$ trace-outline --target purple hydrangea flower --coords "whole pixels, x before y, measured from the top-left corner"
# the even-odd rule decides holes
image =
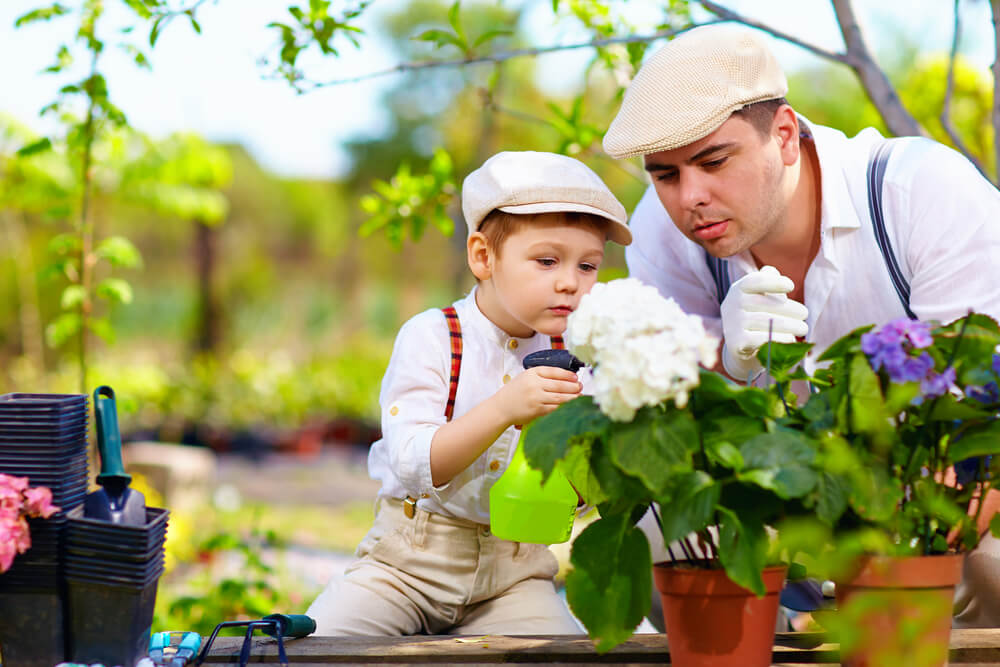
[[[931,373],[921,381],[921,391],[925,398],[936,398],[945,394],[955,382],[956,375],[954,367],[949,367],[939,374]],[[924,356],[928,356],[925,352]]]
[[[992,369],[994,373],[1000,375],[1000,355],[994,354],[992,360]]]
[[[991,404],[1000,400],[1000,389],[996,382],[990,382],[982,386],[974,385],[970,385],[965,388],[965,395],[970,398],[984,404]]]
[[[933,341],[928,323],[899,317],[876,330],[862,335],[861,342],[862,351],[867,355],[874,370],[885,368],[892,382],[924,381],[934,365],[933,359],[926,352],[915,358],[909,354],[910,350],[925,348],[931,345]]]

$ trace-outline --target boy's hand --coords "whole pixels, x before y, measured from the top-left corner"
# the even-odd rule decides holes
[[[580,394],[582,387],[575,373],[560,368],[541,366],[525,370],[497,392],[495,398],[498,402],[498,407],[510,424],[523,425],[538,417],[553,411],[562,404],[571,400]]]

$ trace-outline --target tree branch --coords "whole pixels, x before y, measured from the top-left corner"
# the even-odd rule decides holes
[[[976,157],[966,146],[951,122],[950,117],[951,101],[954,89],[954,73],[961,33],[960,0],[954,0],[954,29],[946,80],[946,90],[939,119],[943,128],[955,147],[974,164],[981,174],[985,175],[984,169]]]
[[[786,41],[823,58],[853,67],[854,63],[850,60],[850,54],[836,53],[803,41],[787,33],[778,30],[758,21],[751,19],[709,0],[697,0],[705,9],[717,15],[722,20],[734,21],[766,32],[779,39]]]
[[[873,59],[863,37],[850,0],[831,0],[846,47],[850,65],[857,75],[868,96],[883,117],[891,133],[898,136],[926,136],[926,132],[910,113],[906,110],[884,72]]]
[[[677,29],[667,29],[646,35],[638,35],[598,39],[580,43],[511,50],[488,54],[443,60],[404,62],[387,69],[370,72],[353,77],[335,79],[323,82],[314,82],[304,81],[305,85],[298,89],[300,93],[319,88],[360,82],[392,74],[447,67],[459,67],[467,65],[488,63],[497,64],[513,58],[536,56],[548,53],[587,48],[598,48],[611,45],[653,41],[665,38],[670,38],[697,26],[693,25]]]

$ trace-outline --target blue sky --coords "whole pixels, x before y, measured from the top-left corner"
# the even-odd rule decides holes
[[[257,62],[276,43],[273,31],[265,28],[269,21],[282,19],[291,0],[219,0],[200,9],[201,37],[180,21],[166,30],[150,56],[153,72],[135,69],[122,54],[109,53],[106,66],[113,100],[125,111],[133,125],[157,137],[178,130],[194,130],[215,141],[241,142],[269,169],[288,176],[335,177],[350,167],[338,143],[353,134],[378,132],[385,120],[376,104],[379,89],[393,82],[388,78],[318,90],[298,96],[283,82],[263,79]],[[53,61],[57,45],[68,38],[72,21],[64,20],[54,26],[13,29],[15,17],[46,3],[39,0],[1,0],[0,9],[0,112],[9,113],[40,131],[47,130],[36,114],[67,80],[38,73]],[[929,49],[945,50],[949,47],[952,3],[945,0],[911,0],[906,3],[858,0],[855,4],[867,36],[876,50],[890,50],[901,32]],[[838,51],[842,46],[828,0],[732,0],[724,4],[825,48]],[[990,65],[993,45],[988,1],[963,0],[966,16],[964,51],[984,69]],[[318,63],[325,77],[347,76],[392,66],[385,49],[373,44],[358,53],[348,46],[340,59]],[[580,52],[547,56],[539,61],[541,85],[553,90],[574,82],[565,72],[579,70]],[[578,41],[571,27],[553,31],[549,2],[543,2],[528,17],[539,43]],[[795,46],[775,42],[776,53],[788,71],[818,62]],[[630,1],[635,22],[643,22],[642,0]],[[399,6],[397,0],[379,0],[375,7],[380,10]]]

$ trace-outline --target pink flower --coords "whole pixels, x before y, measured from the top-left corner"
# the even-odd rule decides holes
[[[36,517],[49,518],[61,509],[52,504],[52,494],[50,489],[43,486],[29,488],[29,478],[0,474],[0,575],[10,568],[16,555],[25,552],[31,547],[30,528],[27,522],[27,517]]]
[[[52,493],[48,487],[39,487],[29,488],[24,491],[25,509],[28,515],[34,517],[39,516],[43,518],[48,518],[59,511],[59,507],[52,505]]]
[[[1,473],[0,474],[0,487],[6,486],[17,491],[23,491],[28,488],[28,477],[18,477]]]

